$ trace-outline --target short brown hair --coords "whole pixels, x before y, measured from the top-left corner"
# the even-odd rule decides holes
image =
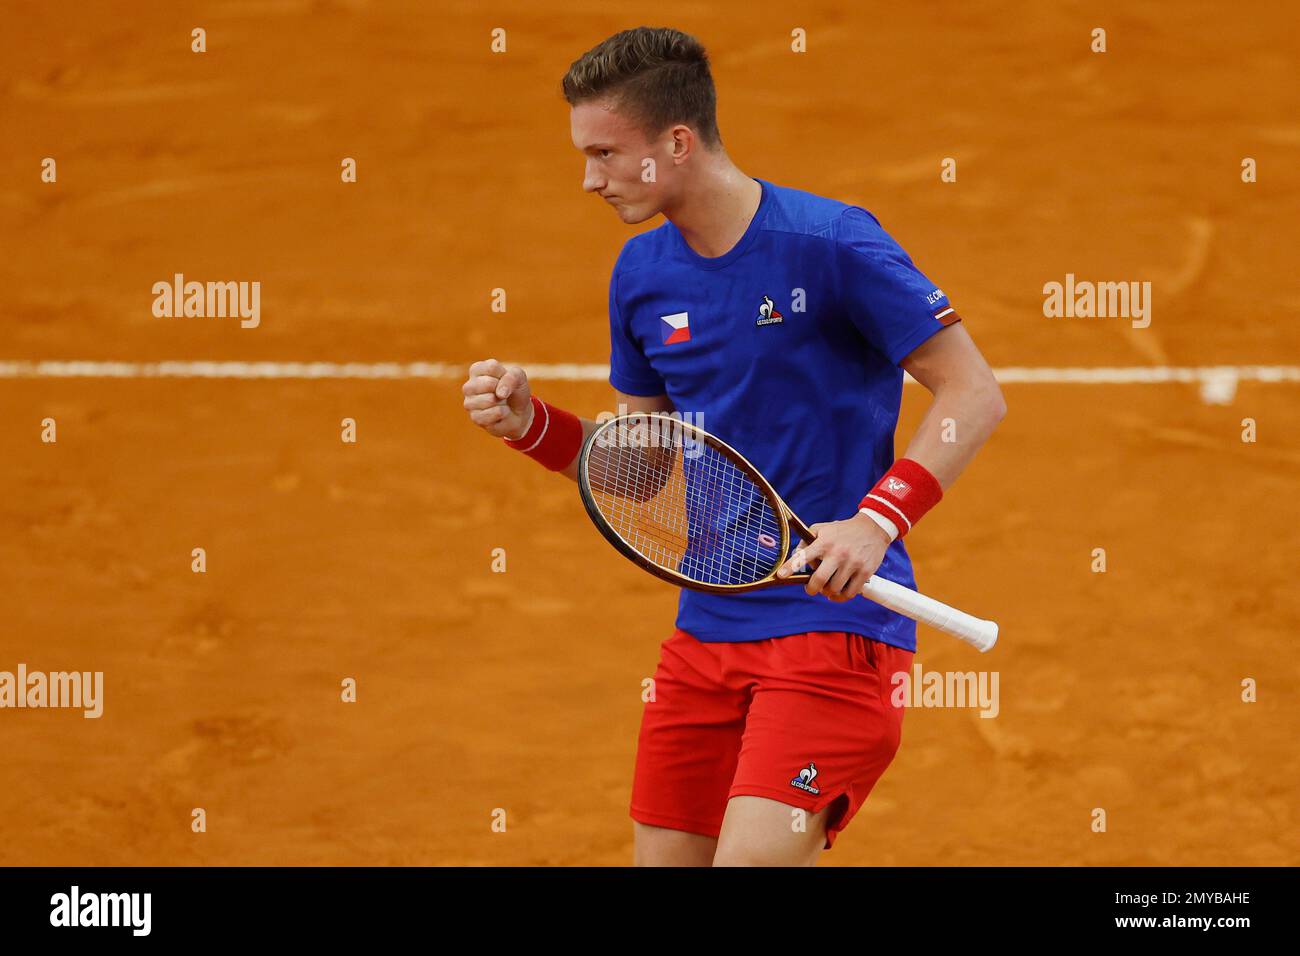
[[[651,137],[678,121],[692,126],[708,147],[722,144],[716,117],[716,93],[705,48],[697,39],[676,29],[641,27],[614,34],[591,49],[572,64],[561,82],[564,96],[571,107],[588,100],[608,96],[613,97],[616,108],[626,109]]]

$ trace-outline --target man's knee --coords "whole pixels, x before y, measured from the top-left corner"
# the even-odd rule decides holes
[[[776,847],[777,846],[743,845],[719,846],[712,863],[713,867],[811,867],[815,865],[823,844]]]
[[[664,866],[704,867],[711,865],[717,846],[716,838],[694,833],[650,825],[634,821],[634,865],[647,867]]]

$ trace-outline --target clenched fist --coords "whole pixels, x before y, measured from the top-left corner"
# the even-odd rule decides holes
[[[463,404],[473,422],[495,437],[514,439],[521,438],[531,426],[533,414],[530,389],[525,372],[519,367],[507,368],[494,358],[474,363],[469,367],[467,380],[462,387],[464,398]]]

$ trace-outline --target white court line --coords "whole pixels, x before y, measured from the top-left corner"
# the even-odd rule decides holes
[[[396,363],[189,361],[133,362],[93,361],[0,361],[0,379],[75,378],[102,378],[327,379],[416,379],[457,382],[465,376],[469,363],[422,362]],[[1256,381],[1265,383],[1300,382],[1300,366],[1223,365],[1215,366],[1041,367],[1006,367],[993,370],[999,382],[1006,384],[1112,384],[1213,383]],[[506,363],[523,365],[531,379],[553,381],[606,381],[610,370],[605,364],[544,364]]]

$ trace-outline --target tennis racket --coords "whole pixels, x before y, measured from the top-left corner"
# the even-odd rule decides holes
[[[808,543],[816,536],[790,509],[752,463],[725,442],[676,416],[653,413],[618,416],[599,425],[586,441],[579,458],[578,483],[584,506],[600,532],[618,551],[649,572],[679,586],[714,593],[736,593],[783,584],[804,584],[812,574],[799,571],[784,579],[774,576],[791,551],[792,532]],[[873,575],[861,593],[889,609],[958,638],[984,652],[997,641],[998,624],[975,617],[894,582]]]

